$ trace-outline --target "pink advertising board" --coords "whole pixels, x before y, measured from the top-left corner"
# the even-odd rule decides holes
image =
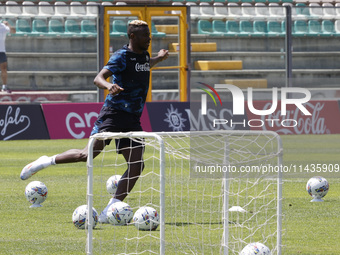
[[[71,104],[42,104],[43,114],[44,112],[45,119],[50,136],[51,139],[77,139],[88,138],[91,132],[94,123],[97,118],[103,103],[73,103]]]
[[[45,119],[50,136],[50,139],[81,139],[89,137],[93,127],[94,123],[97,118],[103,103],[72,103],[70,104],[42,104],[43,114],[44,112]],[[148,114],[146,110],[143,113],[141,120],[142,126],[145,131],[151,131],[151,127]]]
[[[302,114],[300,110],[293,105],[287,105],[287,115],[282,117],[281,112],[280,101],[277,110],[273,113],[267,116],[257,116],[248,111],[247,110],[248,119],[260,119],[256,122],[253,122],[254,125],[250,130],[271,130],[281,134],[340,134],[340,114],[339,101],[331,100],[312,100],[304,104],[306,108],[311,114],[309,116]],[[273,103],[269,101],[256,101],[253,106],[259,110],[266,110],[270,108]],[[254,127],[256,124],[259,127]]]

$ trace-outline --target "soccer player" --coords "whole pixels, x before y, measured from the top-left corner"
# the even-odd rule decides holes
[[[6,49],[5,45],[6,35],[9,33],[15,33],[16,31],[16,29],[15,28],[10,26],[10,24],[6,21],[2,21],[2,23],[0,23],[0,62],[1,78],[3,83],[1,90],[3,92],[11,92],[8,90],[7,83],[7,62]]]
[[[145,102],[148,90],[150,73],[150,68],[159,62],[165,60],[168,56],[168,50],[161,49],[156,57],[151,58],[147,50],[150,43],[150,31],[146,22],[139,20],[134,20],[128,24],[128,32],[129,44],[114,53],[108,62],[94,79],[94,84],[101,89],[108,89],[109,93],[106,98],[104,104],[94,125],[91,135],[101,132],[119,132],[142,131],[140,119]],[[127,163],[127,169],[118,184],[116,193],[98,219],[102,222],[106,222],[106,211],[111,204],[117,201],[123,201],[135,184],[144,167],[143,157],[144,149],[142,141],[134,140],[127,138],[115,139],[117,152],[123,155]],[[23,168],[20,176],[22,180],[26,180],[39,171],[51,165],[66,163],[81,162],[86,162],[87,158],[87,146],[83,149],[72,149],[57,155],[51,157],[43,156]],[[95,158],[110,141],[102,141],[96,140],[94,146],[94,156]],[[112,75],[112,83],[105,81]]]

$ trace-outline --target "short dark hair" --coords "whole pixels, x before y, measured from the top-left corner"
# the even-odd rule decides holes
[[[148,27],[148,26],[147,22],[140,20],[135,20],[131,21],[128,25],[127,33],[129,38],[132,33],[135,33],[140,30],[140,28],[144,27]]]

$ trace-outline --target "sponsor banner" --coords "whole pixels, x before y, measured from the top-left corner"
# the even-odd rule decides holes
[[[40,105],[28,105],[0,105],[0,140],[22,140],[45,139],[50,139],[49,134],[47,129],[42,111]]]
[[[46,122],[50,135],[51,139],[80,139],[87,138],[90,136],[94,123],[98,116],[103,103],[72,103],[70,104],[42,104],[43,111],[45,116]],[[146,131],[151,132],[152,130],[147,110],[145,109],[141,117],[141,122],[143,130]]]
[[[81,139],[89,137],[93,127],[93,125],[97,118],[103,103],[72,103],[70,104],[42,104],[42,107],[44,114],[46,122],[50,135],[50,139]]]
[[[150,102],[146,103],[147,113],[148,113],[151,126],[153,132],[160,132],[162,131],[167,132],[186,131],[190,131],[190,122],[189,118],[190,110],[190,104],[185,102]]]
[[[271,114],[267,115],[255,115],[248,110],[246,106],[248,119],[251,120],[250,127],[251,130],[269,130],[277,132],[279,134],[336,134],[340,133],[340,113],[338,101],[317,101],[310,101],[304,104],[305,108],[309,111],[311,115],[305,115],[299,108],[294,105],[288,104],[287,107],[286,115],[281,115],[281,103],[279,100],[276,111]],[[270,109],[272,105],[272,101],[255,101],[253,104],[255,109],[260,110],[266,110]]]
[[[190,105],[190,122],[191,130],[194,131],[231,130],[249,130],[249,128],[246,124],[248,120],[246,114],[236,115],[233,114],[233,104],[230,102],[223,102],[223,105],[220,105],[211,103],[207,103],[206,109],[204,114],[202,114],[202,107],[201,103],[193,102]]]
[[[247,122],[247,116],[243,115],[233,116],[232,111],[232,103],[224,103],[223,106],[218,106],[208,103],[207,112],[204,116],[201,113],[201,104],[198,102],[151,102],[146,104],[147,111],[149,115],[152,131],[157,132],[163,131],[165,132],[192,131],[225,130],[246,130],[250,129],[242,124]]]

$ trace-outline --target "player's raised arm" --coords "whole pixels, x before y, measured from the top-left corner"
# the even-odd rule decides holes
[[[107,77],[108,79],[112,74],[113,73],[109,70],[104,68],[104,69],[101,70],[95,78],[94,80],[94,84],[99,88],[104,89],[108,89],[110,94],[115,95],[119,93],[125,89],[121,88],[118,84],[113,84],[107,81]]]
[[[150,58],[150,67],[152,67],[158,63],[162,61],[167,59],[169,55],[168,50],[162,49],[158,52],[158,55],[156,57]]]

